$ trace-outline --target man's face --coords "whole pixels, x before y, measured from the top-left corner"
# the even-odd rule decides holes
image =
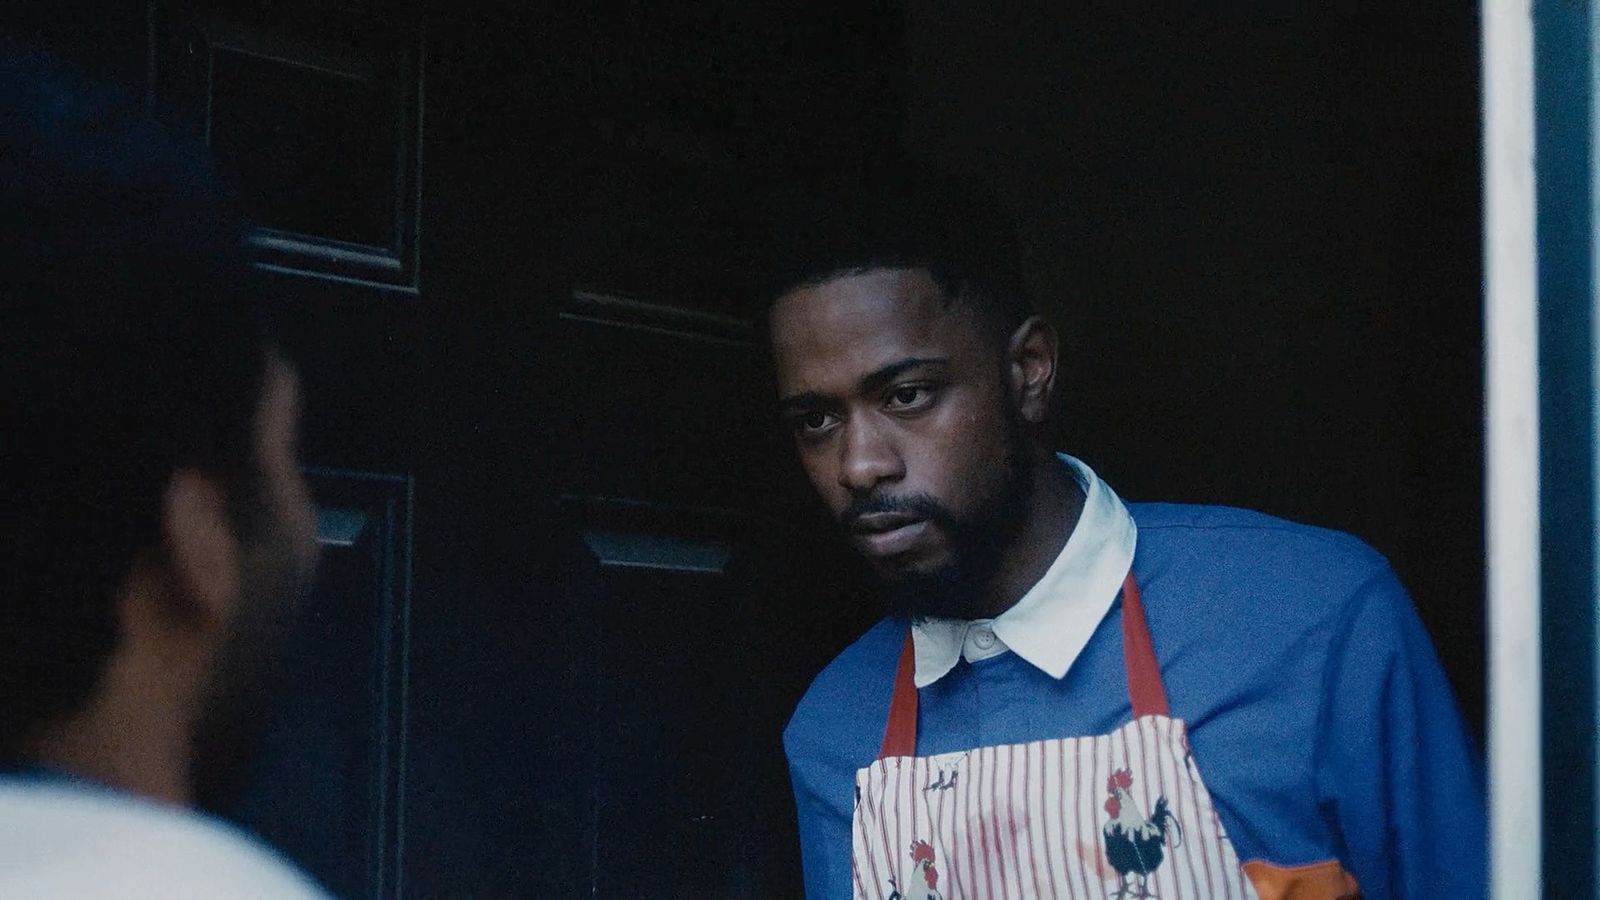
[[[1023,429],[1006,388],[1004,350],[964,303],[948,303],[926,270],[880,269],[841,277],[785,294],[772,306],[771,331],[782,414],[812,485],[884,582],[893,611],[920,618],[981,616],[987,589],[1018,523],[1029,483]]]
[[[300,407],[298,378],[290,365],[275,356],[269,359],[267,377],[257,418],[256,449],[262,477],[261,506],[261,529],[244,540],[244,608],[267,605],[293,607],[309,588],[318,560],[315,512],[307,483],[301,470],[298,447]]]
[[[276,660],[297,609],[312,585],[318,556],[314,510],[298,458],[298,381],[291,367],[275,357],[270,361],[258,413],[255,445],[257,482],[246,517],[250,521],[240,539],[240,592],[231,632],[221,653],[209,698],[196,738],[194,781],[197,803],[218,812],[228,809],[246,777],[261,735],[272,696],[281,679]]]

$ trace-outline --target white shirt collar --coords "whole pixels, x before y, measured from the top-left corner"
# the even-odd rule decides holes
[[[919,689],[933,684],[954,668],[964,654],[971,662],[1010,650],[1054,678],[1062,679],[1113,604],[1132,563],[1136,541],[1136,526],[1122,501],[1084,462],[1063,453],[1059,455],[1086,496],[1078,523],[1045,575],[1012,607],[995,619],[971,622],[945,619],[924,621],[912,627],[915,662],[915,684]]]

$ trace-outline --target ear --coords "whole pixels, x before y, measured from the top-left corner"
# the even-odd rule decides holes
[[[1010,338],[1007,353],[1009,383],[1012,399],[1024,420],[1034,426],[1043,424],[1048,413],[1055,386],[1057,371],[1058,337],[1054,328],[1041,316],[1032,316],[1016,329]]]
[[[227,508],[227,494],[220,477],[190,467],[178,469],[169,483],[164,500],[164,539],[175,595],[171,599],[176,614],[190,618],[198,628],[217,627],[231,620],[239,598],[241,552]]]

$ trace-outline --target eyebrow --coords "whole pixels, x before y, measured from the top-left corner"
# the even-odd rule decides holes
[[[885,365],[863,377],[858,384],[858,391],[864,394],[873,393],[907,371],[923,366],[947,364],[948,359],[940,357],[909,357]],[[778,404],[779,410],[785,412],[814,408],[825,405],[829,402],[827,398],[816,392],[802,392],[781,399]]]

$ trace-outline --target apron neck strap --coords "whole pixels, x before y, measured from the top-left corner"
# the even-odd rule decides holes
[[[1122,611],[1123,653],[1133,718],[1154,715],[1167,716],[1169,712],[1166,696],[1155,656],[1138,586],[1130,570],[1125,580],[1122,595],[1123,604]]]
[[[1168,716],[1168,706],[1137,584],[1130,569],[1122,590],[1123,653],[1130,701],[1134,718],[1152,715]],[[915,657],[913,637],[908,628],[896,666],[894,686],[879,758],[914,756],[916,751],[918,694],[914,679]]]
[[[897,665],[886,726],[878,758],[884,758],[915,755],[918,714],[918,693],[914,679],[915,657],[912,633],[909,627],[904,638]]]

